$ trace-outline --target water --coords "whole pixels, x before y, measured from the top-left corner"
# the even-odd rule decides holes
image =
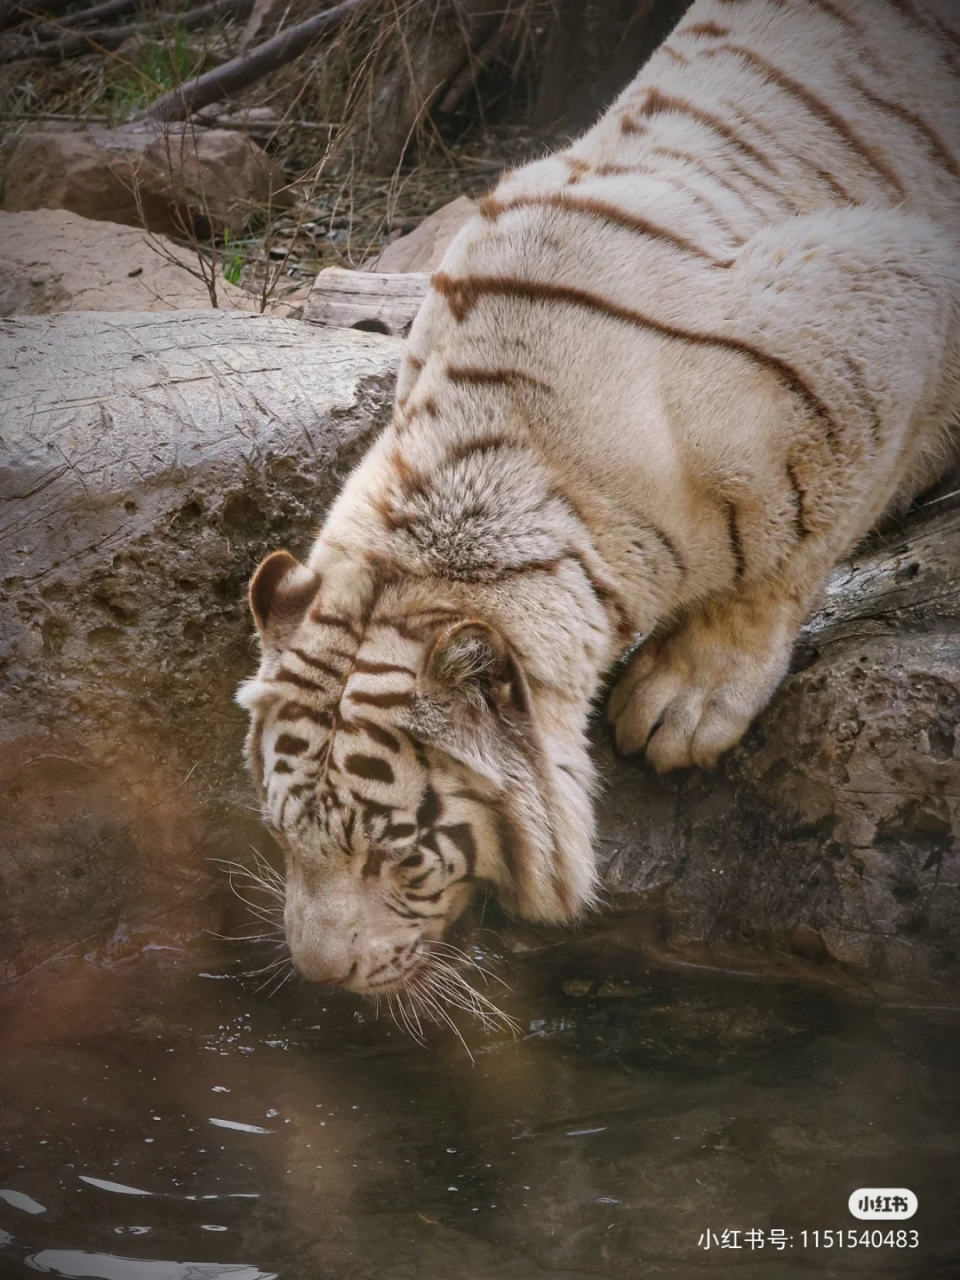
[[[499,965],[515,988],[505,1001],[525,1029],[517,1041],[461,1025],[474,1060],[449,1030],[435,1029],[422,1048],[356,1001],[291,981],[272,998],[223,950],[152,951],[112,968],[76,960],[43,971],[3,992],[0,1010],[0,1276],[25,1279],[39,1274],[126,1280],[517,1280],[710,1276],[754,1280],[778,1277],[897,1276],[916,1280],[959,1276],[960,1024],[956,1010],[877,1009],[836,993],[700,973],[645,972],[616,952],[580,945],[515,957]],[[907,1186],[919,1195],[919,1212],[906,1224],[860,1223],[847,1211],[847,1195],[859,1186]],[[822,1247],[824,1230],[915,1228],[918,1247]],[[722,1248],[723,1231],[752,1231],[754,1247]]]

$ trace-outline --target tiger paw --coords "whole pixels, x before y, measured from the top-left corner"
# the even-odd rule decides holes
[[[795,631],[784,629],[782,616],[769,616],[761,621],[753,610],[748,626],[736,606],[712,611],[694,617],[673,634],[647,642],[635,656],[610,696],[607,719],[615,728],[618,749],[626,755],[644,750],[649,761],[659,773],[693,765],[703,768],[714,767],[722,754],[738,743],[756,715],[766,705],[787,669]]]

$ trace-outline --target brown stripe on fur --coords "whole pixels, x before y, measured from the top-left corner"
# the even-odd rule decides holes
[[[514,565],[496,567],[492,577],[484,577],[484,581],[494,581],[498,582],[511,577],[537,572],[550,573],[554,572],[565,559],[570,557],[563,556],[544,560],[530,560]]]
[[[364,811],[365,815],[391,818],[396,807],[376,801],[351,788],[350,792],[351,800]]]
[[[406,513],[397,511],[390,500],[386,495],[378,495],[372,501],[372,505],[387,528],[393,531],[409,527],[413,521],[413,517]]]
[[[795,517],[795,526],[797,539],[802,540],[809,536],[811,531],[806,522],[805,509],[805,492],[799,482],[792,462],[788,461],[785,468],[789,483],[793,494],[796,512]]]
[[[467,800],[485,807],[489,805],[490,801],[489,797],[484,795],[472,788],[466,787],[461,787],[450,793],[452,797]]]
[[[921,14],[911,0],[887,0],[888,4],[906,20],[928,34],[931,28],[925,16]]]
[[[546,207],[576,214],[583,214],[646,236],[664,241],[683,251],[713,261],[713,255],[681,234],[659,225],[646,217],[629,213],[612,204],[593,198],[573,197],[562,193],[522,196],[498,203],[498,213],[509,212],[517,208],[534,207]]]
[[[941,165],[954,178],[960,180],[960,165],[936,130],[920,116],[899,103],[891,101],[874,92],[857,77],[849,74],[848,80],[851,85],[876,107],[893,115],[923,137],[930,151]]]
[[[882,418],[877,403],[869,389],[863,367],[848,355],[844,361],[848,377],[859,399],[870,417],[872,433],[876,447],[882,445],[884,436]]]
[[[805,161],[824,184],[837,196],[848,204],[855,204],[859,203],[842,184],[830,173],[820,166],[810,161]]]
[[[402,748],[401,742],[395,735],[378,723],[365,717],[353,717],[340,723],[340,731],[348,735],[364,734],[380,745],[391,751],[400,752]]]
[[[491,806],[490,815],[496,835],[500,859],[505,869],[513,895],[517,901],[530,901],[533,896],[533,888],[527,868],[530,858],[520,825],[506,806]]]
[[[291,700],[283,703],[276,716],[277,722],[304,719],[323,727],[329,727],[333,719],[331,711],[316,709],[303,703]]]
[[[703,51],[705,57],[727,53],[738,57],[767,80],[797,100],[813,115],[833,129],[851,149],[858,153],[866,163],[904,197],[908,194],[899,177],[882,156],[856,133],[848,121],[831,106],[806,86],[795,80],[754,50],[738,44],[727,44]]]
[[[691,36],[696,37],[700,36],[722,38],[730,34],[730,29],[711,21],[703,21],[679,28],[674,32],[674,36]]]
[[[416,641],[422,641],[428,632],[439,624],[431,621],[424,621],[418,622],[408,618],[381,617],[371,620],[370,627],[386,627],[393,630],[404,639]]]
[[[305,690],[327,694],[328,692],[325,686],[314,681],[309,680],[281,666],[273,678],[274,682],[290,684]]]
[[[404,665],[382,662],[374,662],[356,657],[353,663],[353,671],[366,674],[388,674],[395,673],[407,675],[414,677],[417,673],[409,667]]]
[[[658,525],[648,524],[647,526],[656,538],[664,547],[673,560],[680,574],[684,576],[687,572],[687,566],[684,558],[671,538]]]
[[[430,832],[443,814],[443,804],[439,795],[433,786],[428,784],[425,789],[416,813],[417,826],[421,832]]]
[[[833,0],[808,0],[808,2],[828,15],[838,22],[848,27],[860,35],[864,35],[864,27],[848,14],[844,12],[840,5],[833,3]]]
[[[780,358],[737,338],[685,330],[634,310],[620,306],[602,297],[574,287],[507,276],[467,276],[454,279],[442,271],[433,276],[434,287],[447,299],[452,310],[456,306],[463,319],[482,297],[500,297],[547,303],[559,303],[579,307],[637,327],[649,329],[664,336],[698,345],[715,346],[734,351],[773,371],[792,392],[805,402],[810,412],[823,423],[832,445],[837,441],[836,425],[826,405],[795,369]]]
[[[342,617],[324,613],[319,606],[308,613],[309,620],[313,623],[345,631],[356,640],[361,639],[361,633],[352,623]]]
[[[519,385],[526,385],[543,390],[551,389],[546,384],[533,375],[513,367],[488,369],[471,366],[460,366],[448,365],[445,372],[448,379],[456,385],[481,386],[502,385],[512,388]]]
[[[279,735],[274,745],[275,752],[285,755],[299,755],[306,751],[310,745],[308,741],[298,736],[287,733]]]
[[[656,52],[664,53],[675,63],[681,65],[689,65],[689,59],[684,55],[667,44],[662,44]]]
[[[320,659],[314,657],[301,648],[294,647],[290,651],[307,666],[328,676],[337,681],[341,681],[345,673],[332,665]]]
[[[679,160],[687,163],[707,176],[713,181],[726,188],[744,205],[760,216],[765,216],[764,210],[748,197],[734,184],[708,164],[700,157],[696,157],[677,149],[656,146],[651,148],[650,155],[660,155],[665,157]],[[673,181],[668,176],[663,181]]]
[[[455,443],[447,451],[444,458],[444,466],[450,466],[475,453],[488,452],[503,449],[517,449],[517,441],[502,433],[491,433]]]
[[[652,177],[664,184],[672,187],[692,201],[701,205],[708,214],[722,227],[735,243],[743,243],[743,238],[708,198],[685,183],[676,175],[666,175],[652,168],[642,165],[611,164],[599,165],[593,174],[599,178],[632,174],[639,174]],[[695,163],[686,153],[656,147],[651,150],[651,154],[657,153],[676,158],[682,158]]]
[[[349,696],[352,703],[387,709],[408,705],[411,697],[410,692],[395,692],[373,693],[358,691],[351,691]]]
[[[581,158],[562,153],[560,153],[560,158],[570,171],[569,184],[574,185],[580,181],[584,175],[590,171],[590,164]],[[481,215],[487,216],[483,207],[492,196],[481,202]]]
[[[728,158],[727,163],[728,168],[764,190],[789,209],[795,210],[796,206],[782,188],[773,184],[750,171],[738,162]]]
[[[619,638],[631,636],[634,632],[635,628],[625,604],[611,585],[600,581],[590,569],[581,555],[575,552],[568,552],[567,558],[573,560],[579,565],[596,597],[602,605],[612,610],[616,617],[616,631]]]
[[[345,770],[366,780],[390,784],[395,781],[394,771],[390,763],[382,758],[358,753],[352,753],[347,755],[344,761]]]
[[[395,420],[395,430],[398,435],[403,433],[413,422],[422,417],[436,417],[438,412],[437,401],[431,396],[427,396],[424,400],[403,409],[402,418]]]
[[[724,502],[729,543],[735,566],[734,574],[735,582],[743,579],[746,567],[742,537],[740,532],[737,508],[734,502],[728,500]]]
[[[477,848],[472,825],[466,821],[455,825],[436,827],[436,834],[444,836],[456,846],[462,855],[466,864],[468,874],[471,878],[475,874],[477,855]]]
[[[796,151],[787,153],[800,164],[810,169],[836,195],[847,203],[856,203],[847,191],[834,176],[814,161]],[[761,121],[732,103],[724,103],[739,119],[771,140],[775,146],[783,148],[782,139],[770,128]]]
[[[368,879],[380,876],[383,863],[387,858],[390,851],[382,846],[375,846],[369,852],[362,868],[362,878]]]
[[[648,132],[647,127],[636,119],[631,113],[625,111],[620,116],[620,123],[621,133],[626,136],[643,136]]]
[[[688,198],[701,205],[707,213],[727,234],[734,244],[739,245],[744,242],[744,237],[717,208],[715,204],[700,192],[692,188],[675,175],[666,177],[658,175],[660,181],[664,182],[680,191]]]
[[[405,354],[405,361],[412,371],[414,375],[414,382],[416,382],[416,378],[423,368],[423,361],[408,351]],[[397,395],[396,404],[397,409],[403,410],[407,403],[409,398],[409,394],[403,396]]]
[[[931,15],[930,19],[932,31],[941,43],[941,51],[946,62],[954,71],[960,73],[960,36],[948,28],[942,21]]]
[[[736,149],[771,172],[778,173],[778,168],[765,154],[741,137],[731,125],[720,117],[685,99],[669,95],[655,87],[648,90],[646,100],[640,110],[642,115],[647,116],[658,114],[675,114],[688,115],[698,123],[712,130]]]
[[[404,498],[409,499],[415,496],[422,496],[428,487],[428,478],[413,467],[396,447],[392,452],[390,459],[392,469],[397,479]]]

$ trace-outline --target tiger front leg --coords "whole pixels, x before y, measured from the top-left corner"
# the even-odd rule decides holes
[[[694,765],[707,769],[715,765],[721,755],[738,743],[754,718],[768,702],[787,671],[796,636],[806,612],[809,593],[785,590],[784,584],[763,583],[707,605],[690,614],[674,631],[649,639],[632,660],[610,696],[607,719],[615,726],[618,747],[625,755],[645,749],[647,758],[658,772]]]

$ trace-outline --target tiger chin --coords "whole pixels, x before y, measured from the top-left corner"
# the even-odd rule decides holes
[[[250,717],[247,760],[286,858],[285,928],[295,966],[307,977],[372,994],[416,993],[442,1003],[452,956],[449,931],[481,884],[528,921],[572,922],[596,900],[592,769],[584,731],[606,670],[638,644],[607,704],[620,750],[643,753],[656,770],[711,766],[738,741],[786,674],[797,633],[833,568],[885,513],[904,509],[947,465],[960,419],[960,30],[954,8],[937,0],[700,0],[595,127],[565,150],[507,175],[448,250],[413,327],[399,374],[393,421],[347,481],[304,565],[280,550],[261,563],[249,591],[262,651],[259,673],[238,694]]]

